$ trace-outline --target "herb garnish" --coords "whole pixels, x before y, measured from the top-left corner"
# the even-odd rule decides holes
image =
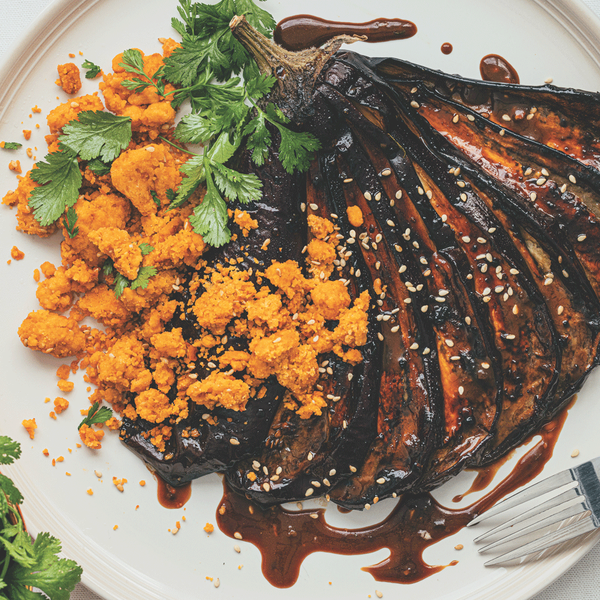
[[[92,79],[96,77],[101,71],[101,67],[97,65],[86,59],[82,64],[82,68],[86,69],[85,78],[88,79]]]
[[[76,224],[78,217],[77,213],[73,207],[69,207],[66,213],[63,217],[63,223],[69,238],[73,238],[79,233],[79,228]]]
[[[0,533],[0,599],[25,600],[40,598],[40,594],[29,590],[28,585],[37,588],[53,600],[68,600],[76,584],[80,581],[82,570],[73,560],[58,558],[57,554],[61,551],[60,541],[47,533],[39,533],[34,543],[25,529],[22,518],[15,506],[21,504],[23,497],[10,478],[0,474],[0,519],[2,526]],[[20,444],[5,436],[0,436],[0,465],[12,464],[21,454]]]
[[[8,150],[13,150],[18,149],[22,147],[22,144],[17,142],[3,142],[0,144],[0,148],[2,148]]]
[[[99,402],[95,402],[90,408],[87,415],[78,426],[79,430],[83,425],[90,426],[97,423],[104,423],[113,417],[113,413],[111,409],[107,407],[100,407]]]

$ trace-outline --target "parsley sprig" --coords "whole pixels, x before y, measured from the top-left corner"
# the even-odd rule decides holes
[[[20,514],[16,507],[23,501],[23,497],[10,478],[0,473],[0,521],[2,525],[0,532],[0,599],[28,599],[41,598],[41,594],[28,590],[29,585],[38,589],[52,600],[68,600],[71,593],[81,577],[82,569],[72,560],[59,558],[57,554],[61,551],[61,542],[47,533],[40,533],[34,542],[26,531]],[[9,465],[20,457],[21,449],[19,444],[6,436],[0,436],[0,465]]]

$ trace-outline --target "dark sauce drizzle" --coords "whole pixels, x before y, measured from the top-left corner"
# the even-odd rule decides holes
[[[554,447],[567,416],[571,404],[536,434],[542,439],[520,459],[511,472],[498,486],[485,496],[466,508],[450,509],[442,506],[428,493],[404,496],[386,519],[373,526],[352,530],[335,528],[326,523],[323,509],[291,512],[280,507],[274,507],[264,511],[245,498],[225,488],[216,516],[219,528],[231,538],[237,532],[245,540],[257,546],[262,556],[262,570],[265,577],[272,585],[281,588],[291,587],[297,580],[302,563],[307,556],[315,552],[325,552],[346,555],[358,555],[386,548],[390,549],[390,556],[378,564],[362,568],[377,580],[405,584],[417,582],[459,562],[453,561],[447,565],[429,566],[423,559],[423,552],[429,546],[457,532],[476,516],[488,509],[503,497],[532,480],[541,472],[553,453]],[[493,469],[482,470],[484,480],[488,481]],[[425,540],[418,532],[426,530],[431,538]]]
[[[314,16],[302,14],[285,18],[279,22],[274,32],[274,41],[288,50],[295,51],[320,46],[329,40],[340,35],[349,35],[366,36],[366,42],[372,43],[410,38],[416,34],[417,28],[412,22],[400,19],[389,19],[381,18],[365,23],[353,23],[330,21]]]
[[[441,47],[441,52],[446,55],[452,54],[453,48],[452,44],[448,43],[444,43]]]
[[[157,481],[157,495],[159,503],[164,507],[170,509],[178,509],[184,506],[191,496],[191,483],[187,483],[182,486],[176,487],[169,485],[160,477],[154,473],[153,474]]]
[[[490,54],[483,57],[480,62],[480,72],[481,76],[484,81],[491,81],[501,83],[520,84],[520,79],[516,70],[507,60],[500,56],[495,54]]]

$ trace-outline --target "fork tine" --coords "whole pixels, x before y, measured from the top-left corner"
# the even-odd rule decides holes
[[[508,543],[513,542],[517,539],[531,535],[535,533],[535,531],[539,531],[546,527],[586,512],[587,508],[583,502],[569,506],[559,512],[553,514],[513,532],[506,536],[479,549],[479,553],[484,553]]]
[[[524,524],[525,522],[554,508],[568,501],[581,496],[578,487],[576,486],[554,497],[539,505],[533,507],[475,538],[474,542],[478,543],[516,525]],[[522,526],[517,529],[522,529]]]
[[[594,531],[596,527],[592,518],[587,517],[554,532],[545,535],[538,539],[512,551],[495,558],[485,563],[485,566],[491,566],[506,562],[527,555],[536,553],[589,532]]]
[[[473,526],[488,518],[499,514],[529,500],[536,498],[546,493],[557,489],[565,485],[574,481],[573,477],[569,469],[566,471],[562,471],[528,487],[501,501],[488,510],[477,517],[467,524],[467,528]]]

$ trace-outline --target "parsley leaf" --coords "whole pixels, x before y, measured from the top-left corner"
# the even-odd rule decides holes
[[[97,158],[88,162],[87,165],[88,168],[97,175],[100,176],[106,175],[110,172],[111,168],[111,164],[108,164]]]
[[[285,170],[290,174],[297,170],[301,172],[306,171],[309,167],[315,151],[321,148],[320,142],[312,135],[304,132],[295,132],[285,127],[276,124],[281,136],[281,142],[279,148],[279,157]]]
[[[79,231],[79,227],[76,226],[78,215],[73,207],[69,207],[66,213],[63,217],[63,223],[65,227],[68,236],[72,239],[77,235]]]
[[[180,167],[180,172],[186,176],[182,181],[179,187],[176,199],[170,204],[169,209],[177,208],[184,204],[198,187],[206,179],[204,165],[204,160],[202,155],[195,155]]]
[[[96,423],[103,423],[107,421],[112,418],[113,414],[112,410],[107,407],[100,407],[99,402],[95,402],[90,408],[87,415],[81,422],[78,427],[79,430],[83,425],[91,426]]]
[[[212,166],[212,172],[216,184],[223,194],[231,201],[237,200],[244,203],[259,200],[262,196],[262,181],[254,174],[244,174],[233,170],[226,167],[222,164],[217,163]]]
[[[142,243],[138,245],[142,253],[142,256],[145,256],[151,253],[155,248],[151,245],[146,243]]]
[[[71,150],[66,150],[61,152],[56,152],[46,155],[45,160],[35,164],[38,168],[31,171],[31,179],[41,185],[33,190],[29,199],[29,205],[33,208],[35,219],[43,226],[50,225],[60,218],[66,208],[74,205],[79,197],[79,189],[82,183],[82,178],[75,152]]]
[[[124,290],[129,286],[130,282],[126,277],[121,274],[122,273],[117,272],[115,276],[114,287],[114,292],[117,299],[120,298]]]
[[[231,233],[227,225],[228,218],[226,205],[223,199],[220,195],[209,173],[207,173],[206,179],[207,187],[207,191],[201,204],[195,208],[194,213],[189,219],[196,232],[203,236],[205,242],[215,247],[220,247],[229,241],[231,237]]]
[[[146,289],[149,283],[150,278],[157,274],[157,269],[153,266],[142,266],[139,270],[136,279],[131,282],[131,289],[134,290],[138,288]]]
[[[131,139],[131,119],[127,117],[120,117],[107,112],[93,111],[84,111],[78,114],[78,120],[73,120],[63,128],[64,134],[59,137],[60,142],[77,153],[84,160],[91,160],[99,157],[105,163],[112,162],[128,146]]]
[[[18,149],[22,147],[22,144],[17,142],[4,142],[0,144],[0,148],[2,148],[8,150],[13,150]]]
[[[10,438],[6,436],[0,436],[0,464],[5,465],[11,464],[20,457],[21,453],[21,447],[19,443],[14,441]]]
[[[26,591],[25,586],[36,587],[53,600],[69,600],[70,594],[81,578],[82,570],[73,560],[58,558],[57,554],[62,549],[59,541],[48,533],[39,533],[31,549],[32,563],[29,567],[11,562],[5,577],[7,597],[16,600],[27,600],[40,597],[35,593]]]
[[[85,78],[88,79],[92,79],[96,77],[101,71],[101,67],[97,65],[86,59],[82,64],[82,68],[86,69]]]

